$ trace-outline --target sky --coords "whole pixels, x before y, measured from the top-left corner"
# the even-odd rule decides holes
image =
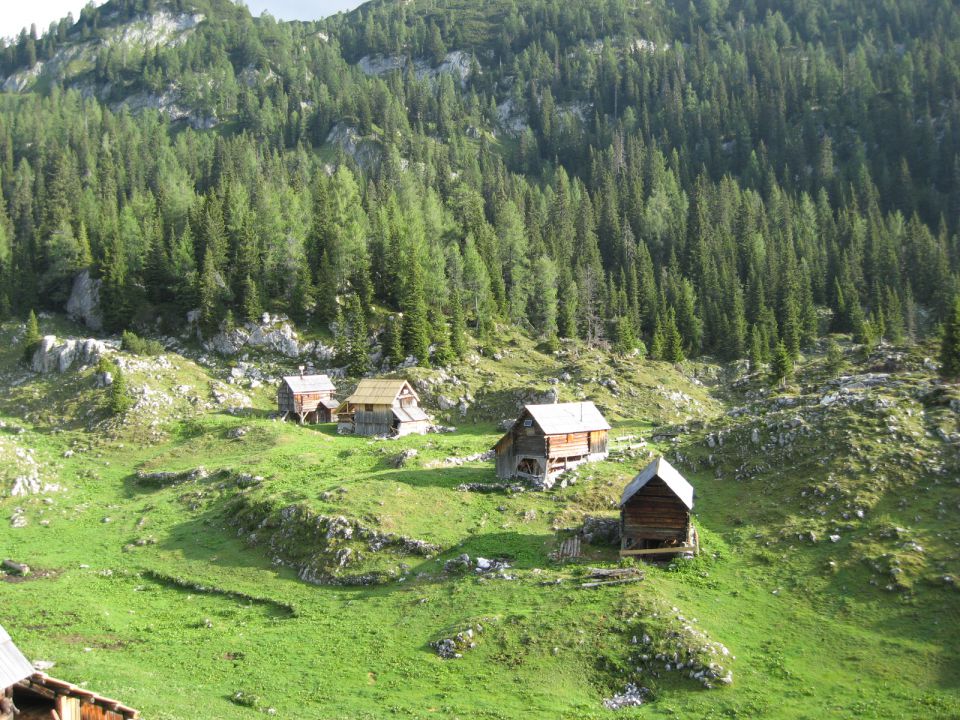
[[[38,34],[42,34],[49,26],[50,22],[59,20],[71,11],[76,19],[88,0],[0,0],[0,37],[15,37],[23,27],[29,28],[33,22],[37,25]],[[265,9],[278,19],[316,19],[344,10],[349,10],[361,4],[362,0],[245,0],[253,15],[258,15]],[[102,4],[105,0],[94,0],[95,4]]]

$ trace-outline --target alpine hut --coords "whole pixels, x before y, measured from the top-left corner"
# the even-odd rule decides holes
[[[530,479],[548,485],[555,475],[584,462],[604,459],[608,453],[608,433],[610,426],[593,402],[583,402],[527,405],[508,432],[494,445],[498,479],[508,479],[517,477]]]
[[[337,410],[339,432],[370,436],[386,435],[399,436],[417,433],[425,434],[431,426],[430,418],[419,406],[420,398],[408,381],[401,379],[363,379],[359,384],[354,393],[343,402]]]
[[[299,376],[283,377],[277,394],[278,410],[284,419],[293,416],[298,418],[300,423],[334,422],[337,418],[335,412],[339,403],[334,399],[335,387],[327,375],[304,375],[302,367]]]
[[[664,458],[660,457],[649,464],[631,481],[623,491],[620,504],[621,516],[621,556],[668,554],[697,551],[698,537],[690,516],[694,501],[694,487]]]
[[[35,670],[15,645],[6,631],[0,625],[0,720],[47,720],[54,718],[61,720],[134,720],[140,716],[138,711],[123,704],[67,682],[55,679]]]

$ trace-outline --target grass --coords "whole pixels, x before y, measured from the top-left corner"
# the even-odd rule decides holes
[[[934,432],[956,422],[945,404],[925,407],[916,396],[931,380],[922,370],[906,370],[864,402],[826,412],[814,404],[782,408],[773,397],[756,398],[757,382],[731,392],[724,368],[690,364],[682,373],[665,365],[580,351],[544,357],[518,337],[499,361],[479,356],[449,372],[412,370],[429,407],[441,396],[474,398],[465,417],[451,410],[458,433],[384,441],[338,436],[328,426],[302,427],[270,419],[271,390],[224,386],[228,366],[207,368],[169,354],[170,367],[132,366],[129,383],[174,397],[142,419],[121,424],[106,418],[88,370],[50,378],[22,377],[11,326],[0,327],[0,366],[8,389],[0,398],[0,419],[25,431],[0,437],[34,449],[42,476],[65,486],[60,493],[0,500],[4,519],[21,507],[27,527],[4,530],[0,554],[32,565],[30,579],[0,578],[0,620],[30,658],[56,661],[52,673],[140,707],[147,718],[245,718],[256,712],[324,718],[605,718],[602,702],[634,679],[653,689],[656,700],[619,717],[911,718],[960,716],[956,668],[960,662],[960,595],[942,576],[957,573],[955,451]],[[498,438],[497,423],[530,391],[558,388],[561,400],[594,397],[614,421],[614,436],[679,435],[580,469],[576,485],[549,493],[466,493],[458,484],[496,480],[487,461],[449,467],[445,459],[483,452]],[[677,461],[697,489],[696,515],[705,553],[694,561],[646,567],[646,580],[634,585],[581,589],[584,566],[616,563],[612,548],[586,546],[584,561],[558,565],[550,557],[558,538],[589,514],[614,514],[618,492],[654,451]],[[735,654],[733,686],[709,691],[677,672],[637,673],[632,638],[640,629],[664,635],[678,624],[677,616]],[[318,517],[344,517],[357,526],[439,545],[426,556],[391,544],[375,554],[364,539],[327,538],[308,524]],[[333,573],[344,580],[375,572],[388,581],[373,585],[312,585],[296,579],[302,563],[327,563],[344,547],[354,552],[351,562]],[[444,571],[444,562],[461,554],[509,559],[511,579]],[[480,623],[477,647],[455,661],[438,658],[429,643]],[[185,471],[199,466],[228,472],[164,487],[138,483],[135,472]],[[829,377],[816,356],[804,362],[790,396],[814,398]],[[211,387],[247,395],[250,409],[232,414],[211,399]],[[775,440],[795,415],[812,429],[782,446]],[[264,477],[262,483],[237,486],[239,473]],[[886,434],[890,414],[898,416],[899,436]],[[724,443],[710,448],[706,437],[723,431]],[[725,411],[750,404],[751,413],[729,417]],[[418,452],[397,468],[397,457],[408,448]],[[284,525],[284,508],[303,511]],[[239,440],[227,434],[238,426],[248,430]],[[896,406],[876,409],[881,396]]]

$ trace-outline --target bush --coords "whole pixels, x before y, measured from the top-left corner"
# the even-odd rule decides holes
[[[155,340],[141,338],[131,331],[124,331],[122,334],[122,349],[133,354],[140,355],[158,355],[165,351],[161,343]]]

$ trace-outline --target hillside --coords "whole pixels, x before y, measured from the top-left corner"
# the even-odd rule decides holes
[[[140,706],[151,717],[244,717],[254,708],[283,716],[307,710],[315,717],[424,717],[437,713],[467,717],[607,717],[603,704],[632,683],[652,689],[649,706],[620,712],[626,718],[671,712],[701,716],[828,717],[948,717],[960,710],[950,677],[957,660],[958,566],[954,523],[957,419],[951,392],[926,369],[921,351],[886,348],[868,358],[849,347],[839,368],[816,352],[800,363],[796,383],[780,393],[732,368],[692,362],[680,367],[566,347],[555,357],[540,354],[522,339],[499,361],[477,355],[448,369],[411,371],[429,407],[440,415],[439,397],[472,397],[465,415],[451,407],[456,432],[390,441],[338,436],[326,426],[299,426],[272,418],[272,381],[266,372],[262,386],[248,377],[282,359],[269,353],[244,364],[246,379],[236,380],[236,364],[190,349],[146,357],[105,350],[123,368],[137,404],[119,424],[109,418],[91,367],[37,376],[18,367],[17,326],[6,325],[2,415],[4,459],[32,457],[41,492],[9,497],[10,476],[0,506],[11,522],[3,554],[31,566],[31,575],[1,581],[2,618],[32,659],[55,661],[55,672]],[[651,454],[664,452],[697,487],[696,519],[704,551],[696,560],[645,566],[643,582],[594,590],[580,587],[589,567],[615,567],[615,549],[598,537],[580,560],[559,562],[552,555],[587,516],[613,516],[620,490]],[[555,388],[561,400],[594,397],[614,423],[613,455],[605,462],[581,467],[573,484],[547,492],[470,492],[462,484],[496,482],[491,461],[476,458],[498,438],[495,422],[516,413],[517,404]],[[443,660],[429,643],[473,631],[461,659]],[[712,663],[733,683],[708,692],[692,675]],[[66,337],[80,329],[50,317],[41,326]],[[675,652],[691,661],[691,670],[665,672]],[[486,573],[473,568],[479,557],[496,561]]]
[[[659,717],[960,718],[960,538],[955,520],[960,494],[960,106],[960,8],[948,0],[737,0],[691,3],[621,0],[378,0],[318,22],[277,22],[226,0],[112,0],[0,48],[0,564],[0,621],[32,660],[53,663],[51,672],[143,709],[144,718],[247,718],[253,714],[326,718],[558,718]],[[438,427],[428,435],[385,440],[338,434],[335,426],[284,423],[275,415],[277,382],[300,369],[331,374],[343,399],[366,377],[409,378]],[[611,424],[609,457],[566,474],[549,490],[497,481],[491,449],[525,404],[593,400]],[[701,554],[659,564],[620,560],[611,533],[623,487],[652,459],[662,454],[693,483]],[[580,557],[564,556],[578,537]]]

